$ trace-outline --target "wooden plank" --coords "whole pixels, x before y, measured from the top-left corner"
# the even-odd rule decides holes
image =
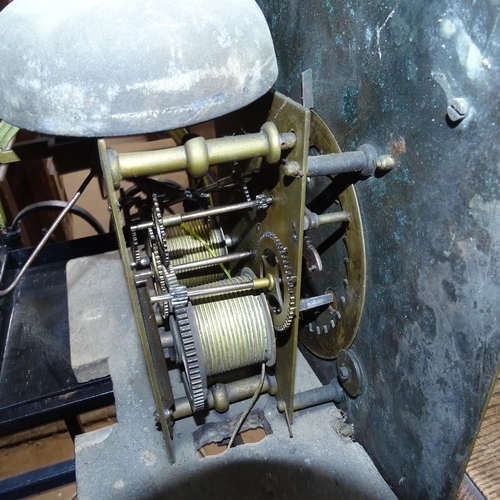
[[[456,500],[485,500],[485,498],[475,485],[467,474],[465,474],[464,478],[461,484],[459,492]]]
[[[497,381],[481,426],[476,441],[472,454],[467,467],[467,474],[487,500],[500,499],[500,378]],[[459,494],[459,499],[462,499]]]

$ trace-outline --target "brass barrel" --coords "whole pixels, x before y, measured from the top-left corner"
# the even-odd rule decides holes
[[[231,278],[204,284],[190,288],[190,291],[197,290],[221,288],[221,291],[217,293],[212,293],[208,296],[200,296],[192,297],[191,300],[194,305],[214,300],[218,301],[236,297],[234,293],[228,293],[224,291],[224,288],[230,285],[246,283],[250,283],[253,279],[251,275],[239,275]]]
[[[227,255],[227,249],[222,231],[216,227],[212,220],[200,219],[184,223],[183,226],[174,226],[165,228],[166,238],[167,238],[170,263],[174,266],[182,264],[194,262],[213,257]],[[176,272],[180,284],[190,287],[198,286],[218,280],[223,279],[225,276],[220,265],[217,264],[206,267]],[[207,245],[211,249],[213,253],[210,252],[200,240],[192,234],[198,235]],[[189,230],[183,228],[184,224]]]
[[[209,301],[194,305],[193,311],[199,334],[207,376],[226,372],[237,368],[265,362],[269,365],[274,364],[275,356],[275,347],[274,330],[266,299],[262,294],[257,295],[247,295],[220,299],[215,301],[213,296]]]

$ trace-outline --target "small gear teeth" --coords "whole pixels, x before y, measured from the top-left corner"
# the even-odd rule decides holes
[[[154,232],[152,228],[148,228],[148,234],[149,240],[151,243],[152,244],[156,244],[156,237]]]
[[[159,253],[158,251],[154,251],[153,254],[157,264],[158,274],[158,280],[161,290],[162,295],[167,293],[166,280],[166,275],[165,277],[166,272],[165,268],[161,262],[160,258]]]
[[[167,288],[169,292],[173,293],[176,288],[179,287],[179,284],[176,276],[174,272],[167,268],[166,271],[166,276]]]
[[[166,268],[170,265],[170,262],[168,250],[168,244],[165,229],[163,224],[163,220],[162,211],[159,204],[158,199],[156,194],[153,194],[152,197],[153,202],[152,215],[154,227],[159,244],[160,253],[162,261]]]
[[[166,270],[161,260],[157,242],[154,232],[151,228],[148,230],[149,244],[149,250],[151,263],[154,276],[153,276],[156,292],[163,295],[167,293]],[[168,302],[166,301],[160,304],[162,317],[165,318],[169,316],[169,309]]]
[[[259,241],[257,255],[260,260],[265,250],[271,250],[277,258],[281,270],[281,274],[287,294],[283,299],[282,311],[278,314],[272,312],[273,321],[275,330],[280,331],[286,330],[290,327],[295,316],[296,306],[294,290],[296,277],[294,277],[287,256],[287,248],[282,244],[277,235],[271,232],[265,232],[261,237]]]
[[[136,265],[140,263],[141,258],[141,254],[139,248],[138,238],[137,235],[137,231],[133,230],[131,230],[131,246],[134,258],[134,261]]]
[[[162,213],[156,194],[152,194],[153,203],[152,212],[153,227],[148,229],[148,236],[149,254],[154,275],[154,282],[158,293],[165,294],[170,293],[172,297],[170,301],[162,302],[162,314],[165,319],[172,313],[174,314],[180,342],[182,346],[182,356],[187,384],[187,391],[191,406],[194,412],[203,410],[205,406],[206,380],[200,363],[188,309],[189,300],[186,287],[180,285],[175,273],[170,266],[167,238],[162,219]]]
[[[173,296],[172,303],[182,344],[185,371],[189,389],[188,391],[191,405],[194,412],[203,410],[205,405],[205,381],[201,374],[199,359],[189,317],[187,311],[186,307],[188,303],[187,291],[185,287],[175,284],[170,290]],[[170,284],[173,285],[177,280],[174,274]]]

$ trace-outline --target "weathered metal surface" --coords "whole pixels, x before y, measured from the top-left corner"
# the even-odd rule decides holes
[[[114,136],[158,131],[197,123],[225,114],[251,102],[266,92],[276,80],[277,67],[271,38],[263,15],[253,0],[220,1],[192,0],[177,2],[124,0],[94,1],[78,5],[60,0],[18,0],[5,8],[0,15],[0,117],[21,128],[49,134],[75,136]]]
[[[333,130],[342,149],[352,150],[365,141],[398,156],[398,167],[381,179],[372,178],[356,185],[364,223],[367,246],[367,296],[362,324],[353,346],[365,371],[365,393],[348,404],[348,415],[355,425],[357,435],[399,498],[452,498],[458,488],[499,358],[500,342],[498,312],[499,285],[500,211],[499,159],[500,6],[494,1],[469,2],[453,0],[423,2],[367,0],[359,2],[332,0],[259,2],[269,22],[276,47],[280,72],[277,89],[300,100],[300,73],[312,67],[315,109]],[[454,97],[465,97],[471,107],[467,116],[457,124],[447,120],[447,106]]]

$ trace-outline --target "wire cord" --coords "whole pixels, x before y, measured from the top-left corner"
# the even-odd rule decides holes
[[[241,416],[233,432],[228,445],[227,449],[231,448],[245,420],[255,404],[261,392],[265,377],[265,363],[262,363],[261,375],[260,382],[253,396],[247,409]]]
[[[49,200],[32,204],[24,208],[18,213],[13,222],[10,231],[18,231],[22,221],[28,217],[42,211],[48,211],[52,210],[57,211],[62,211],[67,206],[68,202],[61,200]],[[78,206],[74,205],[69,212],[83,219],[99,234],[104,234],[105,231],[101,224],[86,210]]]
[[[12,292],[35,259],[45,244],[49,239],[64,217],[68,214],[92,179],[95,173],[91,172],[84,181],[73,197],[68,203],[58,216],[54,222],[30,256],[12,283],[6,288],[0,291],[0,297],[4,296]]]

